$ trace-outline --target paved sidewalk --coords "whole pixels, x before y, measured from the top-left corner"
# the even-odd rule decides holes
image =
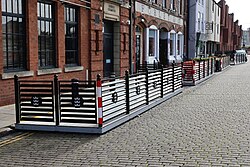
[[[0,134],[3,131],[5,131],[7,127],[8,128],[11,124],[12,126],[15,122],[15,106],[13,105],[6,105],[8,106],[4,106],[0,107]]]
[[[245,167],[250,166],[250,63],[234,66],[205,82],[189,89],[185,89],[183,93],[167,101],[136,118],[128,122],[101,136],[95,135],[90,135],[66,133],[29,132],[18,138],[11,141],[0,148],[0,166],[49,166],[66,167],[73,166],[94,167],[101,166],[105,167],[116,166],[133,167],[131,166],[150,167],[158,167],[162,166],[173,167],[181,166],[188,167],[218,167],[224,166],[237,167]]]

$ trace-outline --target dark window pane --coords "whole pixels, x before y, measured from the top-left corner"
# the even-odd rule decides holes
[[[5,50],[3,53],[3,57],[4,59],[3,58],[4,67],[7,67],[7,52]]]
[[[5,33],[6,33],[6,25],[7,21],[5,16],[2,16],[2,32]]]
[[[19,28],[18,26],[19,32],[25,33],[24,32],[24,25],[23,20],[24,19],[20,18],[18,20],[19,23],[18,24]]]
[[[19,31],[19,27],[18,29],[19,25],[19,24],[16,17],[13,17],[12,23],[13,25],[13,33],[18,33]]]
[[[76,8],[75,8],[71,6],[66,6],[65,9],[65,52],[66,60],[65,60],[67,65],[77,65],[79,64],[78,59],[78,32],[77,34],[78,28],[77,30],[78,24],[77,15],[76,11],[77,12]]]
[[[52,6],[53,4],[48,1],[44,1],[40,2],[39,0],[38,5],[38,29],[40,32],[38,38],[38,42],[39,50],[38,55],[39,53],[39,66],[43,68],[50,67],[55,67],[54,42],[55,41],[53,32],[54,26],[54,21],[52,17],[53,15],[52,10]]]
[[[3,46],[3,51],[7,51],[7,45],[8,47],[7,43],[6,36],[5,33],[2,38]]]
[[[7,17],[7,24],[6,22],[7,26],[6,29],[7,31],[5,32],[10,33],[12,33],[12,17]]]
[[[8,51],[12,51],[13,49],[12,45],[13,47],[13,38],[11,37],[13,37],[12,33],[11,35],[7,35],[7,45],[8,45],[7,49]]]

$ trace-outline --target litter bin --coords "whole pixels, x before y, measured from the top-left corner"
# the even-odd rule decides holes
[[[218,72],[222,70],[221,67],[221,59],[216,59],[215,64],[215,72]]]

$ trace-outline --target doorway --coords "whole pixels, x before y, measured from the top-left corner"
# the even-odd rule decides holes
[[[114,26],[112,21],[104,21],[104,25],[103,42],[103,73],[104,77],[110,77],[114,70],[114,49],[113,45],[114,39]]]
[[[141,27],[137,26],[136,27],[136,45],[135,43],[136,47],[136,69],[138,73],[139,67],[140,69],[140,64],[142,64],[142,49],[143,51],[142,46],[142,31]]]
[[[160,63],[160,64],[164,66],[165,67],[169,65],[168,54],[168,35],[167,31],[161,30],[160,33],[159,51],[160,57],[159,55]]]

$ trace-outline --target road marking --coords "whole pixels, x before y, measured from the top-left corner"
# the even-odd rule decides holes
[[[4,146],[12,143],[20,140],[30,136],[34,134],[32,133],[27,133],[29,132],[25,133],[20,135],[18,135],[12,138],[5,140],[1,142],[0,143],[0,147],[3,147]]]

